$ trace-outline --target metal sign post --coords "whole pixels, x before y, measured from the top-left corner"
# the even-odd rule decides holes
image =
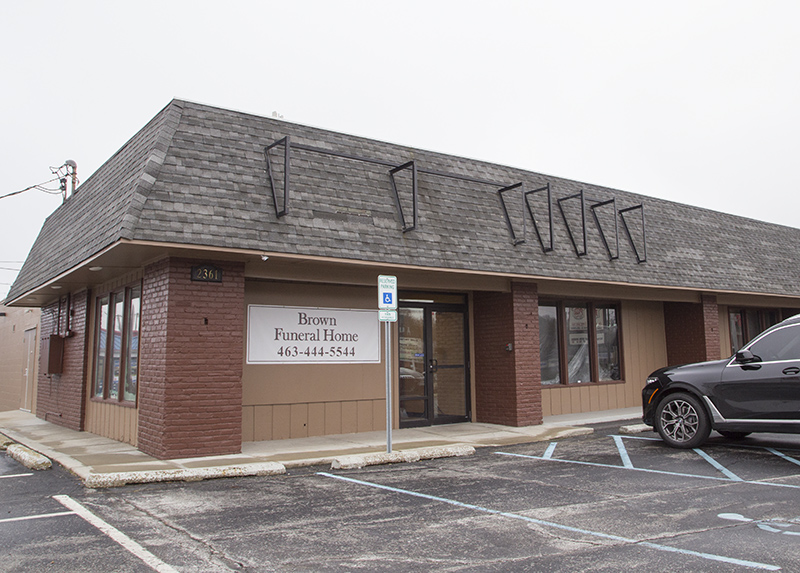
[[[386,431],[387,453],[392,453],[392,400],[391,371],[391,350],[390,337],[391,329],[389,321],[384,321],[385,325],[385,337],[386,375]]]
[[[387,453],[392,453],[392,386],[391,381],[392,375],[391,338],[391,322],[397,322],[397,280],[396,276],[378,275],[378,298],[379,320],[385,323],[386,404],[386,415]]]

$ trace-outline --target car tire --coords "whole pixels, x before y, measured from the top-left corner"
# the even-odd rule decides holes
[[[672,447],[688,449],[698,447],[707,439],[711,431],[711,427],[707,413],[699,401],[692,395],[685,393],[675,393],[667,396],[658,405],[655,415],[655,428],[665,443]]]
[[[752,432],[748,432],[726,431],[718,430],[718,433],[727,438],[732,439],[741,439],[749,435]]]

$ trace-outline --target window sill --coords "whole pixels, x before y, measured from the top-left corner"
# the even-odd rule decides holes
[[[127,408],[136,408],[138,404],[134,401],[127,401],[111,399],[107,399],[98,397],[91,397],[90,400],[92,402],[112,405]]]
[[[575,388],[599,386],[625,384],[626,380],[609,380],[611,381],[590,382],[572,383],[564,384],[560,383],[558,384],[540,385],[543,390],[549,389],[566,388]]]

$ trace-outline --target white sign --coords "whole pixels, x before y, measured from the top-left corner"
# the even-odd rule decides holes
[[[343,309],[257,305],[248,305],[247,347],[247,364],[301,364],[324,363],[377,363],[381,361],[379,321],[375,310]]]
[[[397,322],[398,314],[396,310],[379,310],[379,320],[382,322]]]
[[[378,275],[378,308],[382,310],[393,310],[397,309],[397,280],[396,276]]]

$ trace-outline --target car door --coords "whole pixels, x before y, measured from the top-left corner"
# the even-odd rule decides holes
[[[715,390],[713,400],[722,415],[729,420],[795,420],[800,419],[800,324],[792,324],[769,331],[749,344],[745,349],[753,353],[753,361],[742,363],[733,359],[724,370],[721,381]]]

